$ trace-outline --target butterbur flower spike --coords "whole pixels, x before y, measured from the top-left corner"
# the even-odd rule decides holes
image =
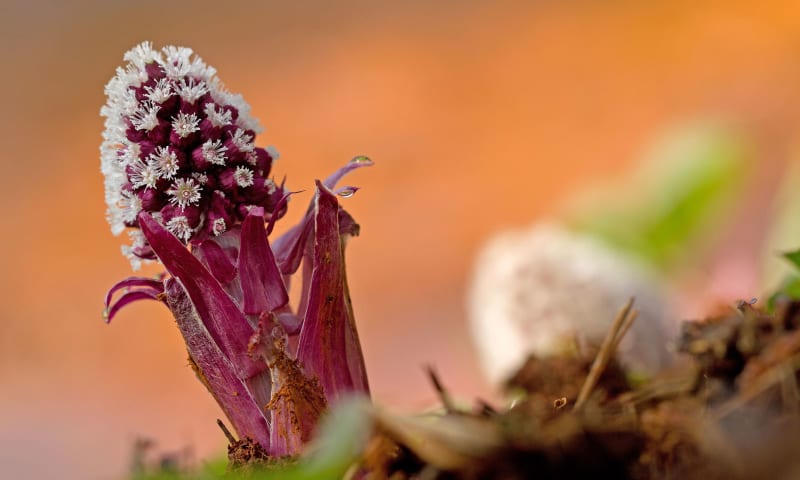
[[[170,309],[185,340],[192,368],[219,404],[240,437],[257,441],[271,455],[295,455],[311,437],[317,420],[328,405],[347,392],[370,393],[345,276],[344,249],[348,237],[358,235],[359,226],[337,201],[355,194],[356,186],[335,187],[347,172],[373,163],[367,157],[357,156],[323,182],[317,181],[314,198],[304,218],[280,237],[269,239],[275,222],[283,216],[291,193],[269,176],[276,155],[272,149],[254,146],[260,129],[241,96],[226,91],[212,69],[187,48],[167,47],[158,52],[145,42],[125,54],[127,63],[106,86],[107,103],[100,112],[106,119],[101,155],[106,190],[107,216],[114,235],[127,230],[133,242],[122,250],[136,269],[142,261],[159,261],[167,272],[156,278],[130,277],[115,284],[106,296],[104,317],[109,323],[120,309],[138,300],[160,300]],[[296,309],[289,305],[288,281],[302,267],[301,300]]]

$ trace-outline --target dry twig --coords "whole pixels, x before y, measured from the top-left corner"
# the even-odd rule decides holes
[[[600,350],[596,356],[589,373],[580,390],[578,396],[572,410],[578,411],[584,406],[594,388],[597,384],[605,368],[613,356],[616,349],[623,336],[627,332],[636,316],[636,314],[631,315],[631,311],[634,299],[630,298],[628,301],[618,313],[601,346]]]

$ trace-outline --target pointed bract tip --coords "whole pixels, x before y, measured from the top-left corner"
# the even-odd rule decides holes
[[[362,165],[363,166],[367,166],[374,165],[374,161],[369,157],[365,155],[359,155],[352,158],[349,163],[354,164]]]

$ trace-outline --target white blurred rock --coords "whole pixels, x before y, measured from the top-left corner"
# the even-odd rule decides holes
[[[480,352],[482,365],[490,380],[496,383],[504,380],[516,370],[530,353],[543,356],[559,352],[573,344],[577,334],[579,341],[600,345],[618,311],[632,295],[640,315],[620,347],[621,358],[628,367],[645,372],[652,372],[664,366],[668,360],[667,345],[673,338],[672,320],[666,299],[654,277],[630,258],[588,237],[576,235],[554,225],[540,224],[527,230],[502,233],[492,238],[479,256],[468,300],[468,312],[473,336]]]

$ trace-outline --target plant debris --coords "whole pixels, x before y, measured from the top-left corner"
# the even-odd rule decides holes
[[[457,408],[436,373],[428,371],[445,408],[443,415],[401,416],[371,406],[375,430],[364,451],[359,477],[374,479],[548,479],[609,478],[634,480],[799,478],[800,474],[800,391],[798,384],[800,365],[800,302],[784,301],[770,314],[744,302],[716,317],[696,322],[685,322],[675,347],[687,360],[641,383],[630,382],[633,374],[616,360],[616,347],[637,315],[630,302],[622,309],[602,345],[594,350],[545,358],[532,357],[505,383],[506,392],[518,397],[508,408],[499,409],[482,402],[472,411]]]

